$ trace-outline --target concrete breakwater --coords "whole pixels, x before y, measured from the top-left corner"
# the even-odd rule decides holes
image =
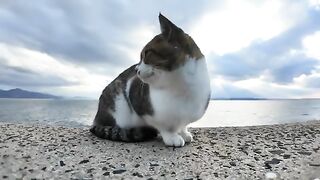
[[[272,176],[284,179],[313,179],[320,178],[320,121],[312,121],[305,123],[288,124],[265,126],[237,127],[201,128],[190,129],[194,135],[194,142],[182,148],[165,147],[160,138],[152,141],[140,143],[129,143],[113,142],[100,139],[90,134],[86,128],[73,128],[11,124],[0,124],[0,179],[33,179],[119,179],[264,179]]]

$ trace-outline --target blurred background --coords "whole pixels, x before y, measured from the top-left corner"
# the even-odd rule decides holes
[[[200,0],[196,1],[172,0],[157,1],[153,0],[108,0],[78,0],[58,1],[44,0],[40,1],[30,0],[0,0],[0,93],[11,93],[13,97],[17,97],[26,90],[51,94],[59,97],[60,101],[40,100],[13,100],[5,99],[0,101],[0,121],[8,122],[35,121],[63,124],[67,121],[90,125],[96,110],[97,100],[103,88],[125,69],[139,61],[140,52],[144,45],[160,32],[158,18],[159,11],[192,37],[206,56],[211,78],[212,98],[221,100],[210,104],[207,115],[194,126],[222,126],[270,124],[320,119],[320,76],[320,0],[286,0],[250,1],[242,0],[236,1]],[[92,99],[92,101],[64,101],[60,99]],[[220,101],[222,100],[244,100],[240,101]],[[299,99],[295,101],[287,99]]]

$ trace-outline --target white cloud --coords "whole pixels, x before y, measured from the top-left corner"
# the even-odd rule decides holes
[[[65,80],[66,84],[64,86],[52,87],[45,87],[46,91],[61,95],[74,96],[88,95],[91,97],[97,97],[101,90],[106,86],[106,82],[113,80],[109,77],[92,73],[82,67],[67,63],[60,59],[55,58],[44,53],[20,47],[13,46],[1,43],[0,44],[0,54],[1,64],[2,64],[10,68],[18,68],[24,71],[41,75],[40,80],[42,76],[55,77]],[[49,90],[54,89],[54,92]]]
[[[316,8],[314,9],[320,10],[320,0],[309,0],[309,4],[310,6]]]
[[[299,86],[313,88],[318,90],[319,92],[320,86],[320,68],[317,70],[312,71],[310,75],[303,74],[298,77],[294,78],[294,83],[298,85]]]
[[[159,28],[154,26],[146,25],[140,25],[140,26],[133,28],[131,31],[124,35],[124,38],[129,40],[126,47],[124,44],[114,47],[117,49],[121,52],[123,52],[127,55],[129,59],[127,60],[129,61],[133,64],[138,63],[140,60],[140,53],[142,49],[158,32],[157,32]]]
[[[283,32],[305,17],[305,9],[301,3],[286,3],[283,1],[267,1],[254,3],[251,1],[227,1],[222,8],[205,14],[198,22],[194,24],[194,28],[192,30],[192,35],[205,54],[214,53],[221,55],[227,53],[236,51],[247,46],[254,41],[267,40]]]
[[[303,98],[308,96],[312,90],[310,90],[301,86],[294,84],[288,84],[284,85],[266,81],[266,79],[262,74],[262,76],[255,78],[234,82],[235,86],[250,90],[254,92],[260,96],[260,97],[275,98]]]
[[[320,31],[318,31],[306,37],[302,41],[305,52],[305,54],[309,57],[314,58],[320,60]]]

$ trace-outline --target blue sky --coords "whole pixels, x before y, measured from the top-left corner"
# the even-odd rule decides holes
[[[95,1],[83,0],[55,1],[47,0],[41,1],[5,0],[0,2],[0,89],[20,88],[66,96],[82,96],[98,98],[103,88],[122,71],[131,65],[138,62],[140,51],[151,38],[160,32],[157,13],[161,12],[192,36],[206,57],[211,77],[211,85],[214,97],[254,97],[277,98],[320,98],[320,0],[286,1],[269,0],[265,1],[248,1],[244,0],[234,1],[229,0],[221,1],[202,0],[196,1],[171,0],[159,1],[140,0],[134,1],[125,0]]]

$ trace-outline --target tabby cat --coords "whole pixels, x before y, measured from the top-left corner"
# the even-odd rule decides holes
[[[115,141],[134,142],[149,140],[155,138],[160,134],[164,142],[168,146],[181,147],[192,141],[192,134],[187,130],[187,125],[200,119],[206,111],[210,97],[210,82],[205,58],[192,38],[160,13],[159,18],[161,33],[157,35],[148,43],[145,46],[141,52],[140,62],[132,66],[123,72],[105,88],[100,96],[98,110],[90,131],[98,137]]]

